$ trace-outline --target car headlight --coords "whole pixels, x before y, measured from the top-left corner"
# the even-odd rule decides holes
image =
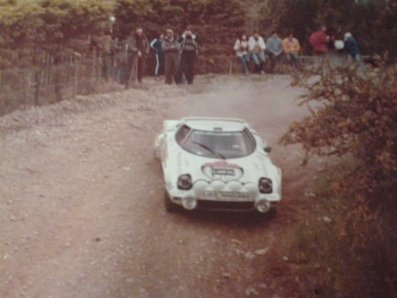
[[[262,178],[259,180],[259,184],[258,186],[261,193],[263,193],[267,194],[272,193],[273,189],[272,188],[272,180],[268,178]]]
[[[182,190],[189,190],[191,189],[193,185],[191,175],[187,174],[182,174],[184,175],[179,176],[177,184],[178,188]]]
[[[183,199],[182,202],[183,207],[187,210],[192,210],[196,208],[197,206],[197,199],[193,197],[187,197]]]

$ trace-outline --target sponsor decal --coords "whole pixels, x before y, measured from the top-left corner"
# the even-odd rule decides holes
[[[225,161],[219,161],[211,163],[207,163],[202,166],[202,171],[206,176],[212,180],[215,179],[220,179],[225,181],[229,180],[233,180],[240,179],[243,175],[243,169],[239,166],[238,165],[229,163]]]

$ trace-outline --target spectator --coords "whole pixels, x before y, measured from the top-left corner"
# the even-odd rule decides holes
[[[154,72],[155,76],[159,76],[163,71],[164,65],[163,67],[164,62],[164,58],[162,46],[164,38],[164,34],[162,33],[160,33],[159,37],[152,40],[150,44],[150,46],[154,51],[155,52],[156,64]]]
[[[328,42],[330,41],[330,37],[326,34],[327,28],[325,25],[322,25],[319,30],[311,34],[309,41],[311,45],[313,48],[315,54],[319,55],[323,55],[328,53]]]
[[[344,48],[344,41],[342,39],[336,38],[335,37],[334,45],[333,43],[334,48],[337,52],[342,51]]]
[[[143,29],[140,27],[138,27],[135,33],[130,36],[127,40],[127,49],[128,57],[127,66],[127,70],[126,87],[128,87],[129,81],[131,77],[134,66],[134,62],[137,63],[137,76],[138,82],[142,83],[145,66],[145,59],[149,52],[149,44],[147,39],[143,32]]]
[[[114,80],[115,80],[121,84],[123,84],[126,82],[125,77],[126,77],[127,63],[127,59],[126,42],[120,42],[117,37],[116,39],[115,37],[113,44],[113,48],[114,52],[113,58]]]
[[[109,78],[113,77],[113,55],[114,45],[110,30],[106,32],[103,32],[101,36],[99,38],[99,43],[98,43],[100,51],[100,55],[102,60],[102,74],[103,78],[108,82]]]
[[[283,40],[283,50],[286,57],[289,63],[296,68],[300,67],[299,59],[299,55],[298,54],[300,50],[300,45],[299,41],[295,38],[294,37],[292,33],[289,36]]]
[[[178,69],[176,83],[183,83],[183,77],[185,76],[188,84],[192,84],[194,77],[194,66],[195,60],[197,53],[198,47],[196,35],[192,33],[190,25],[188,26],[179,41],[181,46],[180,51],[180,61]]]
[[[162,48],[163,48],[164,56],[165,80],[166,84],[172,84],[174,79],[175,79],[178,66],[179,58],[179,51],[180,47],[179,42],[175,39],[173,29],[167,29],[165,39],[164,37]]]
[[[265,55],[264,51],[266,50],[266,45],[264,40],[262,36],[260,36],[258,32],[254,32],[254,35],[250,37],[248,42],[249,44],[249,50],[251,54],[252,59],[255,65],[255,71],[259,73],[263,73],[263,69],[265,60]]]
[[[361,61],[360,52],[358,45],[355,39],[351,33],[350,32],[346,32],[344,35],[344,48],[348,55],[350,55],[356,63],[357,65],[361,65]]]
[[[276,64],[281,57],[283,52],[282,41],[278,36],[277,32],[275,30],[272,34],[272,36],[268,39],[266,44],[271,64],[270,67],[270,73],[273,73],[275,68]]]
[[[240,59],[245,75],[249,74],[248,66],[249,60],[248,49],[249,51],[249,46],[246,34],[242,34],[240,38],[235,41],[234,48],[235,53],[236,51],[236,56]]]

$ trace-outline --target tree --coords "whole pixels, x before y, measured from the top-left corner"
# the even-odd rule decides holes
[[[11,66],[17,64],[27,64],[32,63],[31,58],[38,52],[44,52],[52,54],[58,54],[74,50],[79,51],[84,51],[87,46],[87,36],[97,34],[105,28],[101,25],[107,22],[112,6],[97,0],[90,0],[86,1],[78,0],[71,1],[59,0],[50,1],[48,0],[40,1],[9,1],[1,3],[0,16],[1,23],[0,30],[2,38],[0,41],[0,50],[4,59],[0,61],[0,66]],[[23,51],[22,59],[19,57]]]

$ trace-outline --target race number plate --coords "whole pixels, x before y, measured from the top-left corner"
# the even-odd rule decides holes
[[[249,193],[237,192],[226,192],[218,191],[220,192],[210,191],[205,191],[203,194],[203,200],[207,200],[226,201],[245,201],[250,200],[250,196]]]

